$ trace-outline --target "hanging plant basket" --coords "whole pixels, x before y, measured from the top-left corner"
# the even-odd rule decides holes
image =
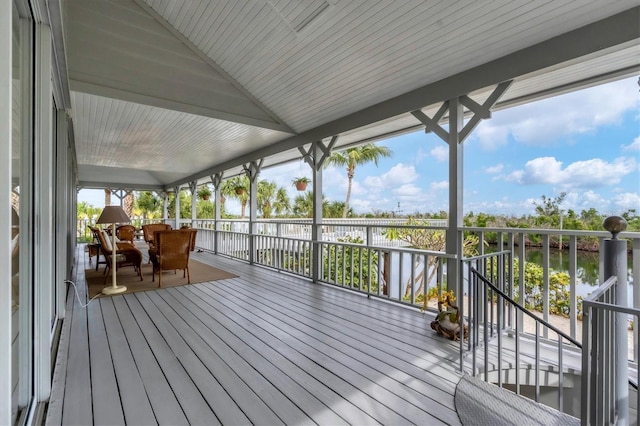
[[[203,195],[202,198],[204,201],[208,201],[210,198],[210,196],[208,195]]]
[[[298,191],[305,191],[307,187],[307,185],[311,182],[309,178],[304,177],[295,178],[292,182]]]
[[[235,193],[238,195],[242,195],[244,192],[245,191],[244,188],[240,188],[240,187],[235,189]]]

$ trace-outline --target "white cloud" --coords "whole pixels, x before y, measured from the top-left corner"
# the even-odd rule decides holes
[[[498,165],[486,167],[485,169],[484,169],[486,173],[490,174],[494,174],[501,173],[504,168],[504,165],[502,164],[496,164]]]
[[[366,187],[373,188],[377,190],[389,188],[394,188],[416,181],[419,176],[413,165],[406,165],[402,163],[399,163],[380,176],[370,176],[365,178],[363,183]]]
[[[516,170],[504,179],[525,185],[544,184],[557,185],[568,190],[574,188],[600,187],[619,183],[622,177],[637,170],[637,161],[632,158],[619,158],[610,163],[599,158],[575,162],[562,169],[563,163],[552,157],[540,157],[529,161],[525,165],[524,170]]]
[[[621,210],[624,211],[631,209],[635,209],[637,213],[640,213],[640,193],[624,193],[616,195],[613,199],[613,204]]]
[[[439,145],[434,148],[430,151],[431,156],[437,160],[439,162],[443,162],[448,161],[448,157],[449,153],[448,147],[446,146]]]
[[[622,150],[625,151],[636,151],[640,152],[640,136],[636,137],[632,143],[628,145],[622,145]]]
[[[519,143],[541,146],[550,144],[558,140],[571,140],[571,136],[593,132],[598,126],[616,124],[620,122],[623,114],[629,111],[638,111],[639,101],[636,78],[631,78],[618,81],[584,90],[574,92],[494,113],[493,119],[482,121],[470,138],[478,139],[485,150],[493,150],[507,143],[509,134]]]
[[[432,182],[430,185],[430,190],[432,191],[443,190],[447,190],[449,187],[449,182],[447,181],[442,181],[438,182]]]
[[[490,122],[495,119],[489,119],[491,120],[481,122],[472,134],[470,140],[479,139],[482,147],[488,151],[493,151],[503,146],[507,145],[510,131],[509,126],[501,125],[496,121],[495,123]]]

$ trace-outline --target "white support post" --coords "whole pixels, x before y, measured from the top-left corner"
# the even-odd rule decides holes
[[[299,147],[299,150],[303,156],[304,161],[312,167],[312,178],[313,192],[312,211],[313,209],[311,230],[312,234],[312,257],[311,255],[312,269],[311,274],[313,282],[317,282],[321,279],[320,272],[322,269],[322,257],[320,241],[322,240],[322,228],[323,216],[322,208],[323,190],[322,167],[327,158],[331,155],[331,151],[337,140],[338,136],[333,136],[329,143],[325,146],[322,141],[313,142],[308,151],[305,151],[303,147]]]
[[[249,261],[252,265],[255,261],[256,250],[255,241],[256,230],[257,210],[257,178],[261,170],[262,166],[264,160],[262,158],[259,162],[253,161],[247,165],[243,166],[244,171],[250,182],[249,201],[250,210],[249,221]]]
[[[174,188],[175,200],[174,198],[175,214],[175,224],[174,228],[179,230],[180,226],[180,190],[181,190],[180,186],[176,186]]]
[[[189,187],[191,194],[191,227],[194,228],[196,227],[197,213],[197,181],[192,181],[189,183]]]
[[[615,409],[617,416],[617,425],[629,425],[629,404],[628,341],[627,333],[628,327],[627,314],[618,312],[615,317],[615,388]],[[619,239],[615,233],[612,239],[604,239],[603,244],[604,276],[605,280],[613,276],[617,276],[616,291],[616,305],[626,307],[628,306],[627,264],[627,241]]]
[[[463,235],[457,231],[463,224],[463,155],[462,144],[466,138],[482,119],[490,118],[490,110],[511,85],[513,81],[507,81],[497,85],[493,92],[482,105],[465,95],[445,101],[436,113],[433,118],[429,117],[420,110],[412,111],[412,115],[425,125],[425,131],[434,133],[449,145],[449,213],[446,241],[446,252],[457,256],[457,260],[447,259],[447,290],[453,290],[458,296],[463,294],[462,281],[462,270],[460,266],[463,256]],[[448,131],[441,127],[439,123],[447,111],[449,112],[448,121]],[[465,126],[464,124],[464,109],[465,105],[473,114]]]
[[[162,195],[163,199],[163,222],[166,223],[168,219],[168,204],[169,200],[168,199],[168,194],[164,191],[159,195]]]
[[[214,186],[214,197],[215,201],[214,204],[215,208],[214,221],[214,253],[218,255],[218,242],[219,238],[218,229],[219,231],[218,225],[221,219],[221,211],[222,183],[223,173],[221,172],[211,176],[211,179]]]
[[[463,106],[458,99],[449,100],[449,130],[448,134],[449,156],[449,204],[448,227],[446,238],[446,252],[457,254],[458,260],[447,259],[447,290],[453,290],[460,298],[464,294],[463,289],[458,287],[460,270],[459,263],[462,258],[462,236],[458,234],[458,228],[463,225],[463,148],[459,133],[463,126]]]

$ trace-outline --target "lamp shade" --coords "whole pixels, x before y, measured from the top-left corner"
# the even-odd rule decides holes
[[[131,222],[131,220],[120,206],[105,206],[105,207],[100,216],[96,222],[96,224],[104,224],[123,223],[127,223]]]

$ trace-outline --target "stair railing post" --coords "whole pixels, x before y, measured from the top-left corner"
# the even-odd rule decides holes
[[[627,265],[627,241],[618,239],[618,234],[626,229],[627,223],[624,218],[617,216],[609,216],[603,223],[604,228],[612,234],[612,238],[603,240],[603,265],[605,281],[612,276],[617,276],[615,296],[617,306],[628,306]],[[629,425],[628,347],[628,342],[627,338],[628,322],[627,314],[617,312],[615,330],[616,363],[615,374],[615,408],[618,425]]]

